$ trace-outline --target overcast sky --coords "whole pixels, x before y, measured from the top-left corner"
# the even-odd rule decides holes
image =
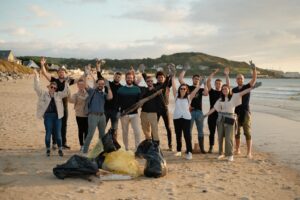
[[[61,57],[90,58],[110,58],[115,59],[130,58],[159,57],[163,54],[170,54],[180,52],[201,52],[233,60],[242,61],[252,60],[260,67],[278,69],[285,71],[300,71],[300,0],[294,0],[194,0],[155,0],[149,1],[133,0],[1,0],[0,9],[0,49],[12,49],[17,56],[30,55]]]

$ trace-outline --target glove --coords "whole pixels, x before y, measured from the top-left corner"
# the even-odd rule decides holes
[[[139,67],[139,71],[142,73],[144,73],[146,66],[144,64],[140,64]]]
[[[186,71],[190,69],[190,66],[187,62],[185,65],[184,63],[183,70]]]
[[[203,85],[201,84],[205,85],[206,83],[206,77],[202,78],[200,85]]]
[[[253,89],[257,88],[261,86],[262,86],[262,82],[256,82],[254,86],[253,85]]]
[[[255,65],[252,61],[251,59],[249,62],[250,66],[252,69],[253,70],[257,67]]]

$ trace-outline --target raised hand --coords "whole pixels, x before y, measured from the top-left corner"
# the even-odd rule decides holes
[[[253,64],[252,60],[249,61],[250,66],[252,69],[252,70],[256,69],[256,67],[254,63]]]
[[[141,73],[145,73],[144,72],[146,68],[146,67],[143,63],[139,65],[139,70]]]
[[[183,70],[186,71],[190,69],[190,67],[189,63],[185,63],[183,67]]]
[[[169,63],[167,67],[168,68],[168,72],[170,76],[174,76],[176,73],[176,68],[174,64],[173,63]]]
[[[90,75],[90,72],[91,68],[90,64],[86,66],[85,65],[84,75],[86,76]]]
[[[40,61],[41,66],[44,66],[46,63],[46,58],[44,57],[42,57]]]
[[[201,85],[203,84],[204,86],[206,83],[206,77],[205,77],[201,78],[200,86]]]
[[[225,67],[224,70],[224,75],[229,76],[230,71],[229,67]]]
[[[96,70],[100,72],[101,70],[102,60],[96,59]]]

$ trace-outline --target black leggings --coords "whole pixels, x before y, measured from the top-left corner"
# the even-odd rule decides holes
[[[172,145],[172,137],[170,125],[170,119],[168,110],[164,111],[166,110],[159,112],[157,114],[157,118],[158,122],[161,116],[162,116],[165,126],[167,133],[168,142],[168,146],[171,147]]]
[[[85,139],[88,133],[88,117],[80,117],[76,116],[76,119],[78,127],[78,135],[80,146],[83,146],[84,142]]]
[[[175,132],[176,136],[177,148],[177,152],[180,152],[182,147],[182,131],[183,133],[186,145],[186,153],[192,152],[191,134],[190,132],[191,120],[183,119],[185,118],[181,118],[179,119],[175,119],[173,120],[174,124]]]
[[[216,122],[218,117],[218,113],[216,112],[212,113],[208,118],[208,125],[210,133],[209,136],[209,143],[211,147],[212,145],[213,147],[215,138]]]

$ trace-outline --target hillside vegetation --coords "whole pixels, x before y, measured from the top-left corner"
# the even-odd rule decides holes
[[[245,62],[240,62],[236,61],[228,60],[224,58],[213,56],[202,53],[196,52],[190,52],[186,53],[177,53],[169,55],[162,55],[161,57],[153,59],[152,58],[134,59],[121,59],[123,60],[104,58],[107,61],[103,68],[106,69],[117,70],[115,69],[124,71],[129,69],[131,65],[136,69],[141,62],[148,66],[147,71],[152,72],[156,71],[151,68],[155,65],[159,65],[163,66],[169,63],[173,63],[176,65],[188,63],[190,64],[191,68],[186,74],[189,75],[197,73],[203,75],[208,75],[217,68],[221,69],[226,67],[230,67],[231,71],[231,75],[242,73],[247,76],[251,76],[251,72],[249,64]],[[68,68],[83,68],[85,65],[90,64],[95,65],[95,59],[90,60],[88,59],[64,58],[55,58],[47,57],[47,62],[60,65],[67,65]],[[40,57],[32,56],[19,57],[22,61],[32,59],[37,63],[39,63]],[[269,76],[273,77],[277,76],[271,71],[258,68],[261,74],[269,75]]]

